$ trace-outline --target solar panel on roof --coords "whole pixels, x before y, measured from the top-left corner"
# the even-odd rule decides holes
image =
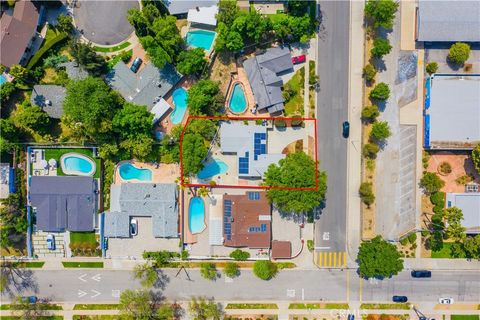
[[[266,232],[267,228],[267,225],[265,224],[261,224],[261,230],[262,232]]]

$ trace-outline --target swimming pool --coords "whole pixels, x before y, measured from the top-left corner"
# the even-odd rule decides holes
[[[124,163],[120,165],[119,170],[120,177],[124,180],[134,180],[134,179],[142,181],[152,181],[152,171],[149,169],[140,169],[129,163]]]
[[[194,197],[190,199],[189,208],[189,228],[191,233],[194,234],[202,232],[206,228],[205,221],[205,210],[204,201],[199,197]]]
[[[0,77],[0,85],[1,85],[7,81],[7,77],[6,79],[5,75],[1,74]]]
[[[237,113],[242,113],[246,110],[247,106],[246,99],[243,87],[240,83],[236,83],[234,86],[229,103],[229,107],[232,112]]]
[[[206,164],[204,168],[196,175],[200,179],[205,179],[224,173],[228,170],[228,166],[225,162],[221,161],[223,160],[213,159],[213,161]]]
[[[186,41],[188,45],[193,47],[202,48],[208,52],[211,48],[212,44],[215,37],[215,32],[204,30],[195,30],[193,31],[189,31],[186,36]]]
[[[91,176],[95,173],[96,167],[95,162],[87,156],[81,154],[75,153],[67,153],[61,156],[60,161],[61,168],[64,174],[69,175],[87,176]]]
[[[174,110],[171,115],[171,120],[173,124],[177,124],[181,123],[185,114],[187,107],[188,92],[183,88],[176,88],[172,95],[173,102],[175,107]]]

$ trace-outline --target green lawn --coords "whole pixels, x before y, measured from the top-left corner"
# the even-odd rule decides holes
[[[64,267],[65,268],[102,268],[104,267],[104,263],[102,262],[62,262],[62,264]]]
[[[294,75],[284,86],[284,92],[287,88],[291,88],[292,92],[290,98],[285,104],[285,116],[289,117],[294,116],[304,115],[304,109],[303,105],[304,101],[303,91],[304,85],[304,78],[305,68],[303,67],[297,71]]]
[[[32,262],[19,262],[15,263],[15,266],[19,268],[42,268],[45,263],[45,262],[38,261],[34,261]]]
[[[288,15],[285,13],[278,13],[274,14],[269,14],[267,15],[270,19],[272,23],[274,23],[279,20],[284,18]]]
[[[95,232],[70,232],[70,242],[73,243],[89,243],[96,244],[97,242]]]
[[[114,310],[118,309],[119,304],[75,304],[73,310]]]
[[[49,50],[53,47],[59,43],[62,43],[68,39],[68,35],[64,32],[60,32],[50,25],[47,30],[46,35],[39,50],[31,57],[26,67],[28,69],[32,69]]]
[[[368,309],[377,310],[394,309],[409,310],[410,306],[406,303],[400,303],[382,304],[366,303],[360,305],[360,309]]]
[[[96,169],[95,173],[93,177],[96,178],[100,178],[101,170],[101,162],[100,158],[93,158],[93,153],[92,149],[84,148],[45,148],[45,158],[47,161],[52,158],[56,160],[58,164],[57,175],[59,176],[63,176],[65,175],[62,170],[60,164],[59,166],[60,157],[64,154],[71,152],[73,152],[85,155],[93,159],[96,165]]]
[[[452,320],[480,320],[480,315],[451,315],[450,318]]]
[[[230,303],[224,308],[227,309],[278,309],[278,306],[275,304],[250,304]]]
[[[313,304],[296,303],[292,303],[289,305],[289,309],[321,309],[321,304],[317,303]]]
[[[40,307],[41,310],[63,310],[63,308],[61,305],[53,304],[41,304]],[[13,309],[11,304],[2,304],[4,305],[0,305],[0,310],[14,310],[19,308],[14,308]]]
[[[35,319],[44,320],[60,320],[64,319],[63,316],[36,316]],[[14,320],[21,319],[21,317],[13,316],[1,316],[0,319],[5,320]]]
[[[73,315],[73,320],[118,320],[122,319],[121,316],[115,315],[97,315],[93,316],[83,315]]]
[[[104,47],[94,46],[93,49],[98,52],[108,53],[109,52],[114,52],[122,50],[131,45],[131,43],[127,41],[116,46],[110,47]]]
[[[451,249],[452,243],[445,243],[444,242],[443,247],[440,251],[432,251],[431,254],[431,258],[453,258],[451,255]]]

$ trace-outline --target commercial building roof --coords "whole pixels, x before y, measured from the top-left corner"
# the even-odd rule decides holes
[[[96,203],[97,185],[95,181],[92,177],[70,176],[32,176],[29,192],[30,205],[36,209],[36,225],[38,230],[49,232],[78,231],[92,231],[94,228],[94,220],[97,208]]]
[[[192,23],[196,23],[205,24],[207,25],[216,26],[217,23],[216,16],[218,13],[218,6],[214,5],[213,6],[205,7],[198,7],[191,9],[188,10],[188,13],[187,20]]]
[[[32,2],[33,1],[22,0],[16,2],[12,15],[3,14],[0,20],[0,64],[9,67],[15,64],[19,64],[32,38],[35,34],[39,16],[38,10]]]
[[[206,7],[216,5],[218,4],[219,0],[162,0],[171,15],[180,15],[187,14],[189,10],[198,7]]]
[[[233,122],[222,122],[220,128],[220,145],[222,153],[236,153],[238,164],[238,175],[241,177],[262,177],[270,164],[275,164],[286,156],[282,154],[269,154],[267,151],[267,130],[266,126],[253,124],[246,125],[242,122],[235,121]]]
[[[292,255],[291,245],[291,241],[281,241],[276,240],[272,241],[272,246],[271,255],[273,259],[290,259]]]
[[[52,118],[60,119],[63,114],[63,102],[65,98],[66,94],[66,88],[56,85],[35,85],[32,92],[31,97],[31,103],[35,105],[39,106]]]
[[[417,38],[418,41],[436,42],[454,42],[459,41],[472,42],[476,42],[480,41],[480,1],[447,1],[425,0],[418,0],[418,6],[417,27],[418,25]]]
[[[231,247],[268,248],[270,248],[271,236],[271,208],[265,192],[248,192],[244,195],[231,195],[225,194],[223,197],[223,213],[224,219],[223,223],[224,237],[224,245]]]
[[[466,228],[466,234],[480,234],[480,193],[476,192],[474,193],[447,193],[446,198],[447,207],[457,207],[462,210],[464,219],[462,221],[462,226]]]
[[[111,186],[110,211],[105,213],[105,237],[130,237],[129,225],[131,217],[152,217],[152,233],[154,237],[171,238],[178,237],[178,217],[177,194],[177,188],[176,184],[144,183],[123,183],[125,184]]]
[[[243,64],[251,87],[254,95],[258,110],[265,110],[271,113],[282,111],[284,108],[284,100],[281,89],[283,82],[279,75],[289,71],[293,71],[293,65],[291,58],[290,50],[286,47],[282,48],[277,47],[267,49],[264,54],[259,54],[252,58],[246,60]]]
[[[146,105],[148,110],[151,110],[155,104],[175,86],[181,78],[181,76],[170,63],[161,70],[157,68],[151,63],[147,64],[143,69],[136,74],[129,69],[126,64],[120,60],[106,76],[106,81],[111,87],[119,92],[126,101],[139,105]]]
[[[431,86],[429,96],[430,102],[426,111],[428,122],[426,129],[429,133],[429,144],[431,148],[438,149],[468,149],[480,142],[480,76],[446,76],[436,75],[431,81]]]

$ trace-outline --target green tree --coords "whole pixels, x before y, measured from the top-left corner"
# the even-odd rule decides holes
[[[362,118],[364,121],[373,122],[376,120],[376,119],[380,114],[378,107],[379,106],[373,105],[371,106],[365,106],[362,110]]]
[[[462,244],[462,248],[465,253],[466,258],[475,259],[479,259],[480,257],[480,235],[477,235],[473,237],[469,237],[465,238]]]
[[[249,259],[250,257],[250,253],[246,251],[242,251],[241,249],[235,249],[235,250],[231,252],[229,256],[237,261],[245,261]]]
[[[359,190],[359,194],[362,200],[362,202],[369,206],[374,203],[375,199],[375,196],[373,192],[373,186],[371,182],[363,182],[360,187]]]
[[[16,143],[19,141],[20,133],[18,129],[14,124],[11,118],[5,119],[0,119],[0,153],[8,153],[12,151],[12,150],[16,148]]]
[[[427,73],[431,74],[429,75],[436,73],[438,69],[438,63],[436,62],[431,62],[427,64],[426,69]]]
[[[360,246],[357,258],[357,262],[359,265],[359,272],[362,277],[369,278],[378,278],[391,277],[397,274],[403,270],[403,261],[400,254],[397,250],[396,246],[382,239],[382,236],[377,236],[371,240],[362,242]]]
[[[466,61],[467,61],[470,55],[470,47],[467,43],[457,42],[450,47],[448,57],[449,60],[457,64],[462,64]]]
[[[142,257],[147,260],[153,261],[154,263],[153,265],[157,268],[164,267],[168,266],[171,260],[177,257],[179,257],[179,253],[163,250],[161,251],[149,252],[147,251],[143,252]]]
[[[475,168],[480,175],[480,144],[477,144],[473,150],[472,149],[471,157]]]
[[[182,157],[183,171],[184,175],[190,175],[196,174],[203,169],[203,161],[207,155],[208,151],[207,147],[205,145],[205,141],[201,135],[195,134],[185,134],[183,138],[182,145]]]
[[[227,51],[234,52],[239,50],[244,47],[244,42],[241,34],[236,31],[230,29],[225,23],[219,22],[217,28],[217,36],[215,42],[214,47],[217,52]]]
[[[220,0],[219,3],[219,8],[218,13],[216,18],[217,18],[218,23],[222,23],[226,25],[232,25],[239,13],[239,9],[235,0]]]
[[[128,14],[127,18],[130,24],[134,27],[136,35],[140,38],[145,36],[148,35],[148,28],[149,24],[147,20],[144,16],[141,10],[134,8],[128,10]]]
[[[218,273],[216,267],[214,263],[201,263],[200,268],[200,273],[203,278],[210,280],[216,280],[218,276]]]
[[[68,34],[71,34],[74,29],[73,20],[73,19],[71,16],[63,14],[58,15],[57,19],[57,23],[56,25],[57,29]]]
[[[374,88],[370,93],[369,97],[372,99],[380,100],[384,100],[383,101],[388,99],[390,95],[390,90],[388,84],[382,82],[378,84],[374,87]]]
[[[390,126],[389,128],[388,122],[384,121],[380,121],[382,122],[375,122],[372,126],[372,130],[370,134],[370,139],[374,141],[381,141],[385,140],[389,137],[391,136]]]
[[[201,80],[191,87],[188,92],[188,97],[189,115],[207,115],[212,116],[219,111],[222,106],[222,99],[219,86],[219,83],[211,80]]]
[[[235,19],[230,29],[236,31],[241,34],[244,40],[250,40],[248,41],[258,42],[266,33],[271,27],[271,23],[268,17],[261,14],[254,10],[247,12],[240,12],[239,16]]]
[[[393,0],[368,0],[365,6],[365,13],[366,17],[372,19],[375,27],[381,27],[387,29],[391,29],[393,26],[393,22],[395,18],[395,14],[398,8],[399,4]]]
[[[448,238],[451,238],[457,241],[464,239],[466,236],[465,232],[466,228],[462,226],[461,222],[463,219],[463,214],[462,210],[456,207],[445,208],[443,214],[447,222],[447,226],[445,231]]]
[[[70,81],[67,87],[66,96],[63,104],[65,116],[71,118],[77,125],[77,130],[82,130],[81,133],[90,139],[98,141],[107,141],[111,140],[112,126],[112,120],[118,106],[119,102],[117,95],[111,91],[107,84],[98,78],[88,77],[84,79],[76,81]]]
[[[166,64],[172,62],[172,58],[164,48],[159,45],[155,39],[152,36],[148,35],[147,36],[140,38],[140,42],[147,53],[147,55],[155,66],[160,69],[163,69]]]
[[[44,112],[41,108],[37,106],[33,106],[27,101],[18,106],[12,115],[12,119],[14,124],[19,128],[23,129],[27,131],[37,131],[43,133],[45,133],[50,121],[48,114]]]
[[[130,156],[136,159],[141,160],[145,160],[152,153],[154,141],[151,135],[147,134],[140,134],[135,137],[128,138],[120,143],[120,146],[128,152],[129,152]]]
[[[157,271],[154,266],[150,263],[146,262],[148,263],[140,264],[136,265],[133,270],[134,278],[140,280],[140,284],[145,288],[147,289],[151,287],[156,283],[158,279],[158,275]]]
[[[22,66],[17,64],[15,64],[10,67],[9,74],[14,77],[16,82],[23,83],[24,83],[28,80],[29,74],[28,70]]]
[[[147,135],[151,134],[153,126],[153,114],[147,110],[146,106],[141,106],[126,102],[125,102],[120,110],[118,110],[113,118],[113,127],[116,132],[123,138],[134,138],[142,134]]]
[[[180,308],[181,307],[177,304],[172,305],[168,304],[161,304],[158,308],[156,314],[156,318],[154,319],[163,320],[168,320],[177,319],[180,318],[176,316],[176,312],[178,308]]]
[[[152,319],[155,313],[154,308],[150,301],[151,297],[149,292],[145,290],[132,290],[128,289],[123,291],[120,295],[119,304],[119,310],[121,315],[129,318],[141,320],[147,320]]]
[[[154,35],[155,40],[156,40],[169,56],[173,60],[183,48],[184,42],[176,25],[176,17],[169,15],[157,17],[150,28]]]
[[[179,61],[177,65],[177,70],[181,73],[185,75],[193,75],[200,74],[203,70],[207,62],[205,58],[205,53],[204,49],[200,48],[196,48],[190,50],[182,51],[180,54],[178,59]]]
[[[0,100],[3,105],[8,101],[11,96],[15,91],[15,85],[11,82],[6,82],[1,85],[0,86]]]
[[[390,44],[388,39],[379,37],[374,40],[372,49],[371,50],[371,55],[378,58],[382,57],[387,54],[391,52],[392,47]]]
[[[231,278],[237,277],[239,274],[239,268],[237,264],[233,262],[228,262],[225,264],[224,271],[225,275]]]
[[[193,320],[205,320],[209,319],[218,320],[222,319],[223,313],[221,305],[216,303],[212,300],[208,300],[202,297],[197,298],[193,297],[188,306],[188,311]]]
[[[274,277],[275,277],[278,272],[278,268],[277,265],[269,260],[258,260],[254,262],[253,273],[259,278],[263,280],[269,280]]]
[[[380,149],[378,145],[374,143],[368,143],[364,145],[363,149],[363,153],[364,157],[371,159],[375,159],[377,154],[378,153]]]
[[[325,172],[317,171],[316,164],[314,160],[304,153],[290,153],[284,159],[280,160],[278,165],[274,164],[270,165],[264,175],[265,181],[265,185],[277,187],[298,188],[315,188],[315,190],[293,190],[270,188],[267,192],[267,196],[272,203],[281,211],[300,213],[310,212],[323,201],[326,191],[326,181],[327,177]]]
[[[420,181],[420,187],[423,188],[424,192],[428,195],[439,191],[444,187],[445,183],[436,173],[430,172],[426,172],[423,176]]]
[[[363,69],[363,76],[365,77],[366,81],[370,82],[374,81],[377,72],[375,68],[372,64],[367,64]]]
[[[73,39],[70,43],[70,52],[73,57],[77,63],[81,66],[87,71],[93,75],[98,76],[106,71],[106,63],[104,58],[96,53],[91,44],[83,43]]]
[[[209,119],[191,119],[188,124],[187,128],[186,129],[186,133],[193,133],[201,135],[205,140],[209,141],[213,139],[216,133],[218,128],[216,123],[213,120]]]

